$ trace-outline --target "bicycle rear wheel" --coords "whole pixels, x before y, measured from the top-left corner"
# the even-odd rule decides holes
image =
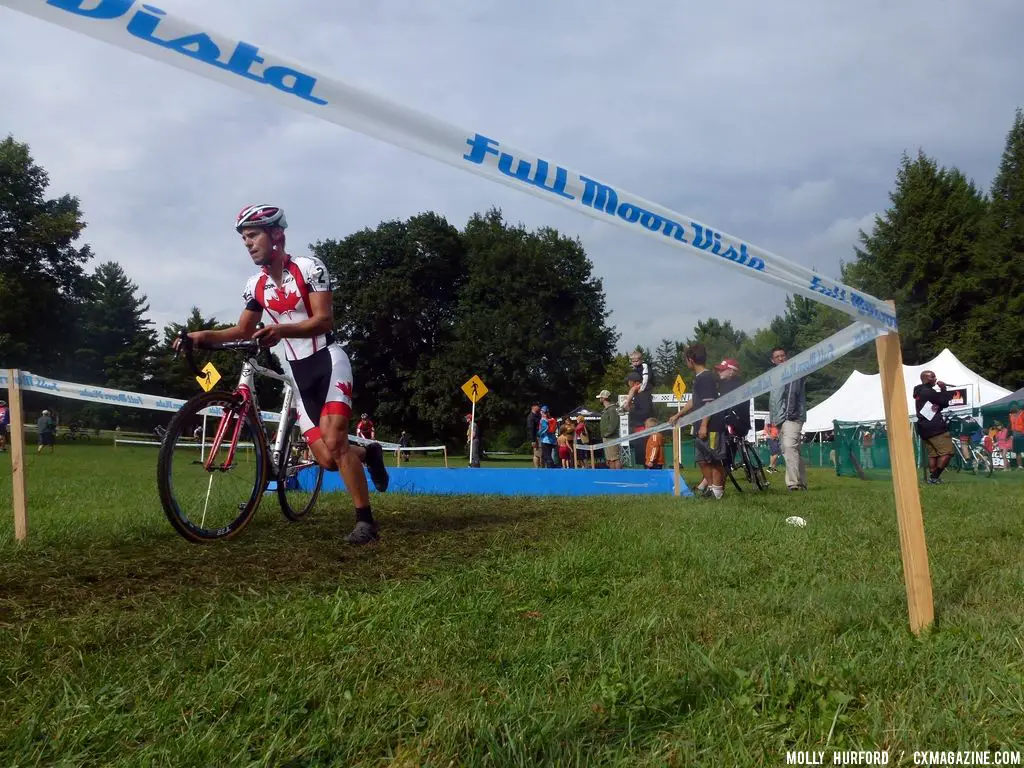
[[[736,478],[734,471],[735,467],[735,461],[738,455],[735,444],[730,439],[727,443],[725,462],[724,460],[723,464],[726,474],[738,492],[742,493],[743,489]],[[744,464],[744,469],[746,472],[746,467]]]
[[[297,414],[292,410],[283,428],[286,436],[281,456],[276,480],[278,497],[282,512],[287,519],[298,522],[313,509],[321,490],[325,470],[308,454],[305,442],[297,428]]]
[[[750,445],[744,440],[742,443],[742,451],[745,465],[748,469],[747,471],[748,477],[753,483],[758,490],[766,490],[769,484],[765,470],[755,447]]]
[[[241,532],[251,520],[259,505],[268,481],[266,448],[261,427],[253,408],[248,408],[241,419],[242,397],[224,390],[199,394],[187,402],[172,419],[164,436],[159,453],[157,479],[160,498],[164,513],[176,531],[191,543],[202,543],[231,538]],[[203,412],[211,408],[221,408],[219,415],[213,415],[214,433],[222,432],[222,439],[212,455],[216,438],[208,434],[199,446],[191,439],[195,425],[202,422]]]

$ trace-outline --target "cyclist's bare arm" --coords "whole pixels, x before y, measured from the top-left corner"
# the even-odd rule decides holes
[[[188,335],[192,342],[196,344],[213,344],[234,341],[248,340],[253,337],[263,312],[255,312],[248,309],[244,309],[236,325],[230,328],[215,330],[207,330],[191,332]],[[179,342],[177,338],[172,346],[177,350]]]

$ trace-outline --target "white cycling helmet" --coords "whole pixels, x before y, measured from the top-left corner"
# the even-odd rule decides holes
[[[277,226],[283,229],[287,228],[287,223],[283,209],[275,206],[264,204],[246,206],[237,216],[235,227],[238,232],[247,227],[268,227]]]

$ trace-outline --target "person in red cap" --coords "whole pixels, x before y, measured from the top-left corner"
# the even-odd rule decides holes
[[[736,389],[743,384],[739,362],[732,358],[726,358],[714,366],[719,378],[719,395],[723,396]],[[725,411],[725,421],[731,433],[744,438],[748,433],[750,428],[750,403],[748,399],[743,402]]]
[[[725,425],[728,432],[744,439],[750,430],[750,401],[746,400],[741,403],[723,411]],[[719,378],[719,394],[723,396],[733,391],[743,384],[739,362],[732,358],[726,358],[714,366],[716,372]],[[732,461],[733,457],[730,455],[727,460]]]

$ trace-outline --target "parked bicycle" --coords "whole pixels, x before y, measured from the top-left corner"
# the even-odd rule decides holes
[[[81,440],[89,440],[90,436],[87,431],[77,423],[68,424],[66,431],[60,435],[62,440],[70,440],[74,441]]]
[[[747,442],[745,438],[735,434],[730,428],[725,437],[727,452],[725,464],[726,473],[737,491],[744,492],[736,477],[736,471],[742,469],[744,478],[755,491],[767,490],[769,485],[766,473],[755,445]]]
[[[206,345],[204,349],[237,351],[246,356],[235,390],[218,389],[202,393],[189,400],[172,419],[163,438],[159,454],[157,480],[163,511],[176,531],[191,542],[200,543],[235,537],[251,522],[272,479],[284,517],[294,522],[303,519],[313,508],[321,491],[324,471],[312,458],[299,431],[291,379],[259,362],[271,354],[254,340]],[[284,388],[279,424],[273,443],[269,443],[256,393],[255,379],[257,375],[280,381]],[[212,439],[195,442],[192,431],[205,415],[217,418]],[[180,345],[188,365],[198,377],[204,376],[193,357],[193,346],[183,331]]]
[[[950,468],[957,472],[968,471],[987,477],[993,475],[993,458],[985,448],[979,445],[954,439],[955,448],[950,464]]]

